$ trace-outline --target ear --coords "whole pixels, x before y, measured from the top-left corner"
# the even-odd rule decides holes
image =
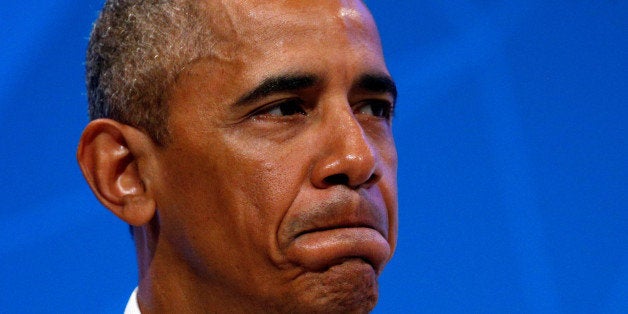
[[[95,195],[101,203],[117,216],[131,225],[140,226],[149,222],[156,212],[156,203],[144,182],[142,166],[149,163],[142,163],[142,158],[153,155],[146,151],[155,148],[152,140],[140,130],[109,119],[99,119],[91,122],[86,126],[79,143],[77,154],[77,159],[84,176]]]

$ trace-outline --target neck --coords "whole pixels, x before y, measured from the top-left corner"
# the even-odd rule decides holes
[[[137,299],[142,313],[162,313],[179,312],[186,313],[219,312],[228,312],[267,313],[272,312],[273,305],[257,301],[253,297],[239,292],[236,288],[221,284],[216,280],[201,276],[180,256],[169,254],[161,254],[165,252],[174,252],[164,241],[159,241],[159,232],[158,223],[149,223],[151,224],[135,229],[134,235],[139,271],[139,281]]]

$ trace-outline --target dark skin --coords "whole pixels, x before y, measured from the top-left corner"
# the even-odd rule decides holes
[[[168,127],[172,140],[165,146],[156,145],[144,131],[107,119],[93,120],[85,129],[77,154],[85,177],[101,202],[123,220],[134,226],[140,273],[138,300],[142,312],[291,312],[296,313],[369,312],[377,301],[377,278],[394,251],[397,235],[396,153],[390,119],[397,93],[386,69],[375,24],[360,1],[245,1],[238,3],[208,3],[208,9],[223,14],[215,20],[218,36],[230,39],[217,45],[213,54],[189,64],[165,94],[169,110]]]

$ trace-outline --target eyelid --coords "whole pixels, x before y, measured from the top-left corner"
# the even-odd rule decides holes
[[[253,110],[246,115],[249,117],[253,117],[263,115],[283,105],[288,104],[291,102],[298,103],[302,110],[306,111],[304,107],[304,100],[298,97],[289,97],[287,98],[281,98],[265,104]]]
[[[368,98],[359,101],[353,107],[354,112],[359,113],[358,111],[366,106],[373,105],[382,105],[384,112],[382,116],[377,116],[373,115],[373,117],[380,118],[384,118],[389,120],[393,117],[395,105],[394,102],[389,99],[379,98]]]

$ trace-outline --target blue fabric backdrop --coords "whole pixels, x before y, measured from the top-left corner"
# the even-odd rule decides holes
[[[400,100],[394,126],[400,157],[400,237],[397,252],[381,279],[381,298],[375,313],[505,313],[628,313],[628,288],[628,2],[619,0],[547,1],[383,1],[367,0],[379,24],[389,68],[399,84]],[[83,56],[90,28],[102,0],[24,0],[5,2],[1,11],[0,88],[0,312],[120,313],[136,281],[134,250],[126,226],[97,203],[82,178],[74,158],[76,143],[87,120],[83,75]]]

